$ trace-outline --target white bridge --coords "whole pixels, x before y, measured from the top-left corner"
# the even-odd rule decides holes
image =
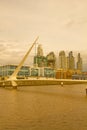
[[[10,86],[11,86],[15,88],[17,88],[17,86],[29,86],[44,85],[58,85],[61,84],[59,85],[64,84],[87,84],[87,80],[79,80],[65,79],[61,79],[47,78],[40,78],[36,79],[38,78],[33,79],[35,78],[23,79],[18,79],[16,78],[18,73],[20,70],[26,59],[30,53],[32,49],[36,43],[39,37],[38,36],[34,42],[25,55],[21,61],[18,66],[13,73],[8,79],[1,81],[0,82],[0,86],[5,86],[3,87],[7,86],[5,87]]]
[[[3,81],[0,81],[0,85],[3,86],[1,85],[6,86],[9,84],[6,84],[10,82],[9,86],[10,85],[14,87],[17,87],[18,85],[16,81],[17,81],[16,76],[17,78],[17,75],[20,70],[26,59],[30,53],[32,49],[36,43],[39,37],[38,36],[34,42],[25,55],[21,61],[18,66],[13,73],[9,78]]]

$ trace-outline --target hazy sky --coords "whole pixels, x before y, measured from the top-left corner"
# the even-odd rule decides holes
[[[85,52],[87,49],[87,0],[0,0],[0,59],[1,63],[4,62],[13,63],[14,61],[16,62],[20,61],[17,59],[21,59],[21,56],[25,54],[26,51],[30,46],[36,37],[39,36],[39,40],[38,41],[43,47],[45,52],[54,51],[66,50],[70,51],[72,50]]]

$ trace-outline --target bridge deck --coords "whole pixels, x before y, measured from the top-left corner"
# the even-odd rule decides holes
[[[65,85],[76,84],[87,84],[87,80],[79,80],[65,79],[18,79],[13,81],[18,85],[16,86],[33,86],[46,85],[61,85],[62,82],[64,86]],[[14,86],[12,84],[12,80],[7,80],[5,81],[0,81],[0,86],[8,86],[6,87],[10,86]]]

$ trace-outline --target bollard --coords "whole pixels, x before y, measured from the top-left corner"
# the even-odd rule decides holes
[[[5,87],[5,82],[4,83],[3,81],[2,86]]]
[[[63,82],[61,82],[61,86],[63,87]]]

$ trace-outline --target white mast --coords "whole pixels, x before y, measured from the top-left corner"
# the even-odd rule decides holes
[[[13,74],[8,78],[12,80],[13,78],[13,80],[17,78],[16,77],[18,73],[20,70],[20,69],[24,63],[26,59],[31,51],[33,47],[36,43],[36,41],[37,41],[39,37],[37,37],[32,46],[31,45],[31,49],[30,47],[29,49],[21,61],[18,66],[13,73]]]

